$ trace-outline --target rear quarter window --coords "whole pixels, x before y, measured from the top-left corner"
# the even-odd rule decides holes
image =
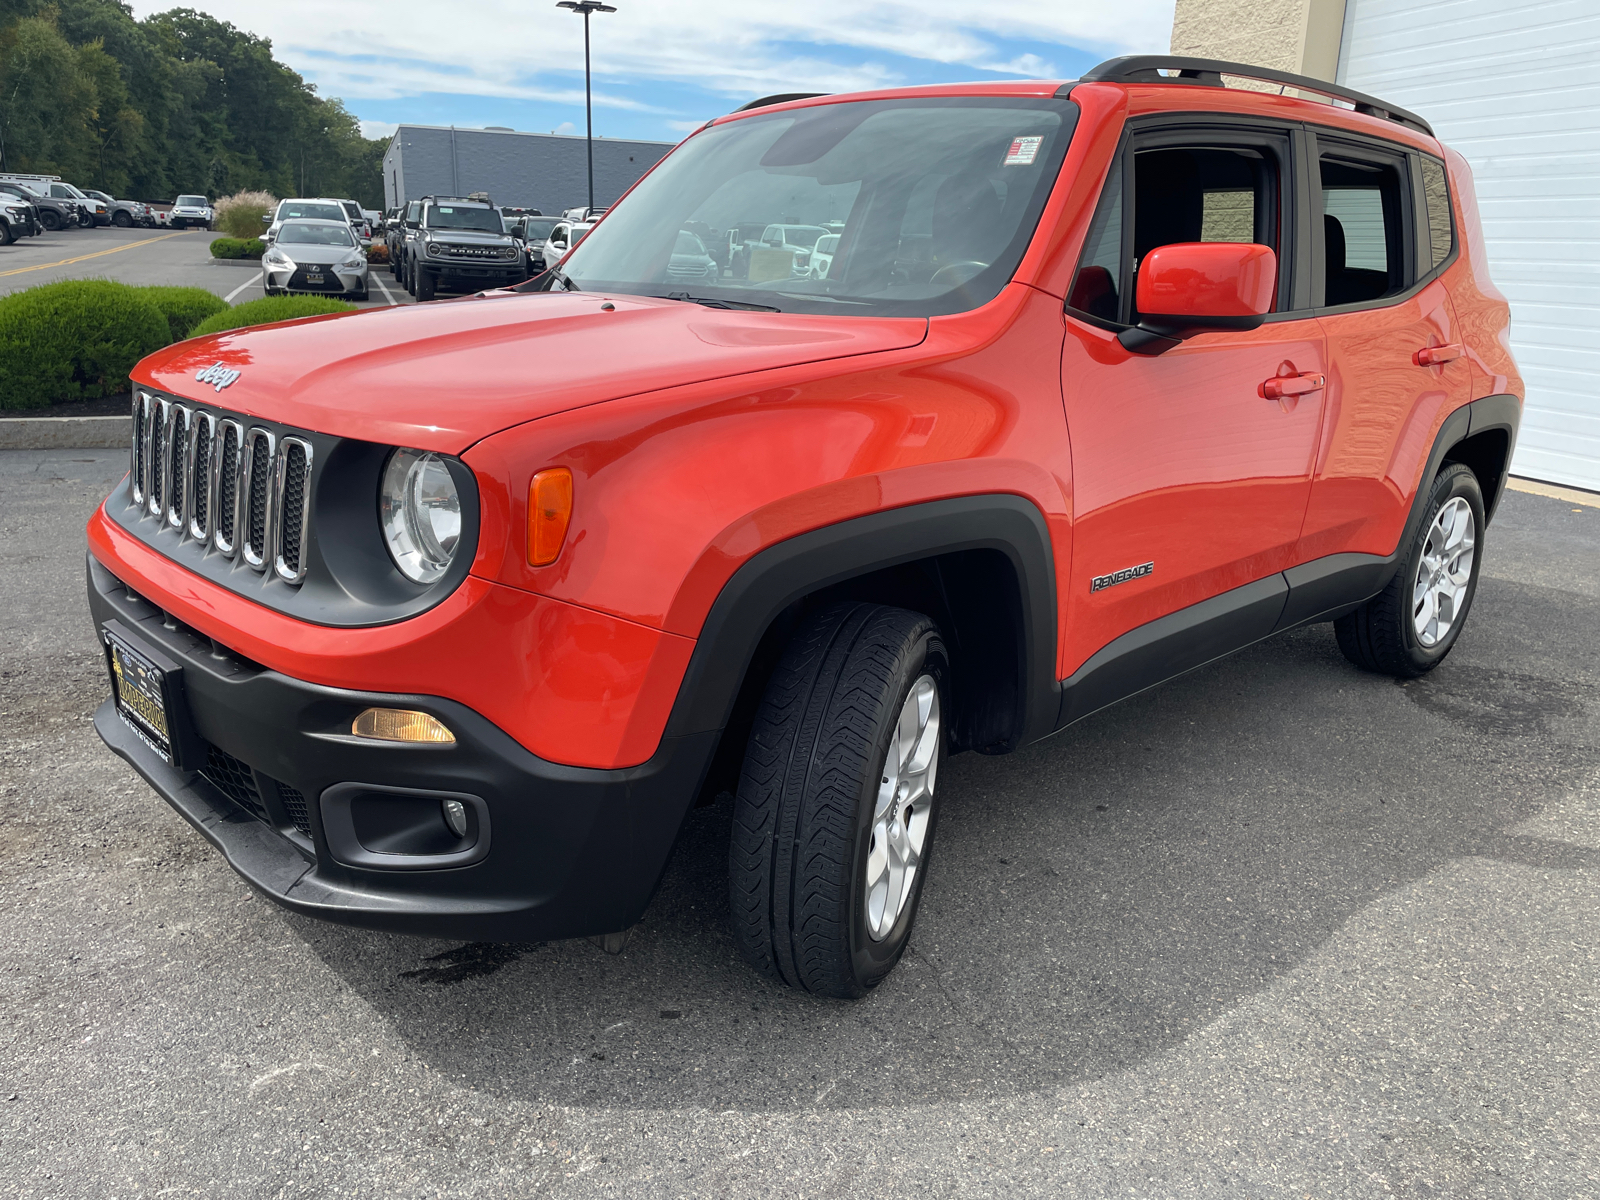
[[[1428,226],[1426,232],[1429,269],[1436,269],[1449,257],[1454,245],[1451,205],[1446,170],[1442,161],[1423,154],[1420,158],[1422,183]]]

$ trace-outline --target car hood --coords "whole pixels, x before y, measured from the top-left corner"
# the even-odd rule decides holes
[[[927,319],[817,316],[710,309],[688,302],[588,293],[521,293],[383,309],[231,331],[176,344],[145,359],[134,372],[137,380],[190,399],[320,432],[455,454],[482,438],[519,423],[623,396],[786,366],[914,346],[926,337]],[[233,379],[220,394],[195,376],[218,363],[225,369],[211,378]]]
[[[448,242],[467,245],[503,245],[508,243],[511,239],[509,234],[498,234],[486,231],[442,229],[430,229],[422,232],[428,239],[440,242]]]

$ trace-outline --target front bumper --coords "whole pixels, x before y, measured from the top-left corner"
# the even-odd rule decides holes
[[[182,685],[192,722],[212,754],[205,768],[190,773],[170,765],[124,722],[109,699],[96,711],[95,726],[102,739],[223,854],[238,873],[272,900],[303,914],[357,926],[468,940],[524,941],[618,932],[638,921],[660,878],[679,827],[701,784],[717,735],[664,739],[654,757],[637,767],[613,770],[568,767],[540,759],[465,705],[434,697],[360,692],[311,684],[250,663],[133,595],[91,558],[88,595],[96,629],[111,619],[183,667]],[[424,859],[362,866],[350,861],[375,857],[351,846],[350,824],[339,806],[354,788],[370,798],[463,795],[481,802],[479,833],[488,852],[466,865],[429,870]],[[355,713],[374,705],[430,711],[456,734],[455,746],[411,746],[371,742],[347,736]]]
[[[498,287],[523,281],[523,265],[520,259],[505,261],[486,260],[466,262],[430,256],[418,258],[418,266],[435,276],[438,285],[446,288],[476,290]]]
[[[296,274],[301,270],[298,264],[278,266],[264,262],[265,286],[270,291],[286,291],[334,295],[364,292],[367,288],[369,264],[363,263],[351,268],[333,267],[322,273],[327,283],[320,286],[311,285],[304,277]]]

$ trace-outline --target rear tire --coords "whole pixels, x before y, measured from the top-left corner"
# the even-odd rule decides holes
[[[842,603],[823,609],[800,627],[770,680],[752,729],[738,787],[729,855],[731,908],[736,939],[750,964],[767,977],[814,994],[842,998],[859,998],[889,975],[906,946],[920,900],[937,819],[936,774],[945,754],[949,660],[935,623],[919,613],[868,603]]]
[[[1430,488],[1421,524],[1397,572],[1383,592],[1334,622],[1339,648],[1352,663],[1366,670],[1401,678],[1415,678],[1427,673],[1447,656],[1461,633],[1473,600],[1482,559],[1481,543],[1485,520],[1482,490],[1471,468],[1452,463],[1441,470]]]

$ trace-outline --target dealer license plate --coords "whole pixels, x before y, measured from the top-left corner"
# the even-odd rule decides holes
[[[324,274],[320,273],[308,273],[307,278],[308,282],[314,284],[321,284],[325,282]]]
[[[108,631],[105,635],[114,696],[120,715],[171,764],[172,758],[172,741],[166,705],[164,674],[154,663]]]

